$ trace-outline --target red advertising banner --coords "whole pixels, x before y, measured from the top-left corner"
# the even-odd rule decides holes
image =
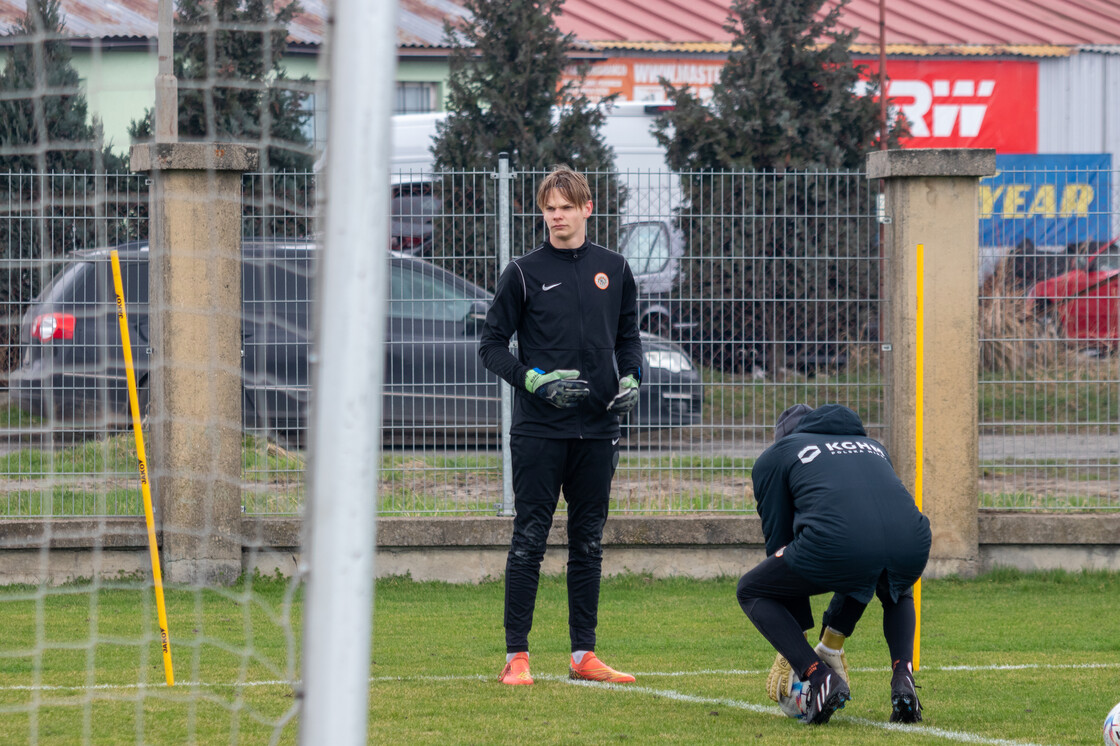
[[[1038,63],[1030,60],[972,60],[887,59],[888,95],[896,113],[908,118],[911,135],[903,141],[903,146],[928,148],[959,147],[993,148],[1002,154],[1028,154],[1037,152]],[[658,81],[663,77],[678,86],[687,84],[704,100],[710,99],[712,85],[718,81],[724,61],[714,59],[615,57],[593,63],[582,91],[594,100],[617,92],[624,101],[662,100],[665,94]],[[867,66],[872,77],[877,76],[878,59],[862,58],[854,61]],[[564,82],[574,79],[575,69],[568,70]]]
[[[911,136],[902,142],[904,147],[939,148],[993,148],[1002,154],[1028,154],[1037,152],[1038,130],[1038,64],[1033,61],[949,60],[888,60],[886,66],[888,79],[887,94],[893,108],[909,121]],[[855,63],[867,65],[872,77],[878,76],[878,59],[857,59]]]

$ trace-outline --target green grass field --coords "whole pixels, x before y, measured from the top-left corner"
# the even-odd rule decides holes
[[[921,669],[916,676],[927,718],[918,726],[889,726],[889,674],[878,606],[873,603],[848,647],[854,699],[824,727],[807,727],[781,716],[762,688],[773,654],[733,599],[735,580],[655,580],[641,575],[608,579],[603,583],[598,650],[605,661],[639,676],[637,685],[583,685],[568,681],[565,586],[561,577],[543,579],[531,644],[535,686],[510,688],[495,682],[504,658],[500,582],[460,586],[388,578],[377,583],[370,693],[370,743],[536,743],[1100,744],[1102,719],[1120,697],[1120,574],[1022,573],[1006,571],[971,580],[926,581],[923,590]],[[256,578],[222,591],[167,590],[168,612],[177,685],[165,687],[151,590],[139,582],[0,590],[0,743],[295,744],[298,737],[298,686],[302,593],[287,581]]]

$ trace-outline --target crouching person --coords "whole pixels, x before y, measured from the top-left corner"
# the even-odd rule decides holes
[[[800,403],[780,414],[775,427],[775,441],[758,459],[751,474],[768,557],[740,578],[736,597],[747,616],[779,654],[767,683],[768,694],[777,701],[789,696],[794,673],[802,683],[805,724],[823,724],[851,698],[843,646],[872,597],[878,595],[884,607],[884,633],[892,655],[891,721],[916,722],[922,718],[912,673],[915,614],[911,588],[926,567],[931,543],[930,524],[897,476],[884,446],[868,436],[859,416],[849,408],[831,403],[814,409]],[[806,638],[814,626],[809,597],[826,593],[835,594],[826,614],[820,642],[814,650]]]

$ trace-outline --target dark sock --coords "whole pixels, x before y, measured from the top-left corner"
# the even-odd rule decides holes
[[[883,631],[891,656],[891,660],[895,662],[899,661],[910,662],[913,657],[916,613],[912,597],[906,596],[900,598],[897,604],[884,604]]]

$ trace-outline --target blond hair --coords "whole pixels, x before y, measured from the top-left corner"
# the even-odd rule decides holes
[[[538,206],[542,211],[550,193],[555,190],[565,199],[577,205],[584,205],[591,200],[591,192],[586,178],[581,174],[564,165],[558,165],[544,178],[538,187],[536,198]]]

